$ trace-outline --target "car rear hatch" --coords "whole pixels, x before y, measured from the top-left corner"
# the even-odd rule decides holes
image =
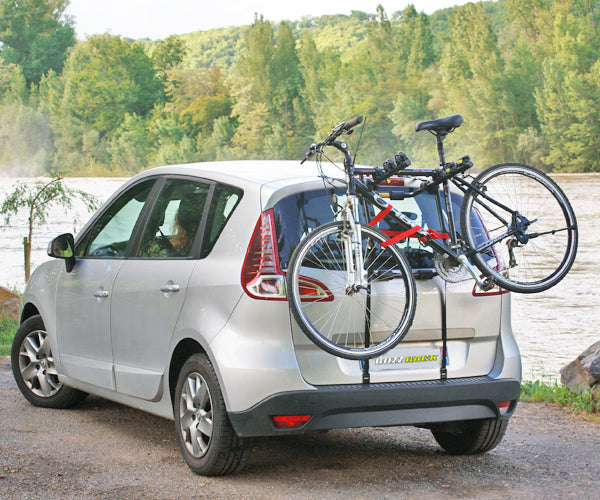
[[[437,276],[431,251],[416,239],[408,238],[397,243],[410,261],[416,279],[418,294],[416,315],[409,333],[397,347],[369,362],[368,370],[370,382],[396,382],[440,379],[442,371],[443,331],[445,309],[446,360],[447,378],[481,376],[490,373],[494,364],[501,324],[503,295],[496,290],[486,293],[474,287],[474,281],[467,276],[457,283],[450,283]],[[265,217],[273,238],[277,241],[276,263],[271,263],[275,275],[284,273],[295,247],[304,236],[320,225],[337,219],[346,194],[343,189],[323,185],[319,189],[298,190],[282,196]],[[290,322],[295,352],[302,375],[307,382],[315,385],[352,384],[361,382],[365,374],[365,362],[339,358],[325,352],[310,341],[290,314]],[[445,229],[440,221],[438,194],[424,193],[415,198],[391,199],[391,203],[424,228],[434,230],[441,234]],[[398,181],[380,189],[383,196],[393,193],[392,198],[398,198],[398,194],[411,189]],[[377,214],[373,207],[365,205],[361,211],[362,223],[369,223]],[[456,220],[460,209],[461,196],[453,193],[453,203]],[[382,230],[394,230],[386,217],[375,226]],[[277,284],[268,282],[269,273],[262,273],[268,278],[261,286],[284,286],[280,277]]]

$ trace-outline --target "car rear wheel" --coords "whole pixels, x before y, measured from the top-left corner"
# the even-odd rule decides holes
[[[459,422],[454,422],[449,424],[437,426],[431,429],[433,435],[438,444],[447,451],[452,454],[474,454],[483,453],[491,450],[497,446],[501,441],[504,435],[508,425],[508,419],[484,419]]]
[[[59,380],[49,339],[41,316],[36,315],[23,322],[14,337],[11,352],[11,366],[18,387],[26,399],[35,406],[60,409],[74,406],[86,397],[86,393],[64,385]]]
[[[178,440],[183,457],[190,469],[197,474],[207,476],[227,475],[239,470],[245,463],[248,453],[247,443],[237,435],[232,427],[227,414],[223,398],[213,366],[205,354],[195,354],[188,359],[183,366],[179,375],[175,390],[174,409],[175,424]]]

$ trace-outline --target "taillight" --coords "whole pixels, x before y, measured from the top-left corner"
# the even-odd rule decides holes
[[[509,410],[511,405],[511,401],[507,401],[503,402],[499,402],[498,405],[499,411],[501,415],[503,415],[507,414]]]
[[[304,276],[299,276],[299,283],[300,297],[302,302],[313,302],[317,301],[324,302],[333,301],[334,297],[330,290],[322,283],[314,279]]]
[[[255,299],[274,300],[286,300],[285,285],[285,274],[281,271],[276,243],[274,216],[273,209],[261,213],[249,245],[242,270],[242,285],[247,294]]]
[[[252,298],[266,300],[287,300],[285,273],[280,269],[273,209],[262,212],[252,236],[246,255],[242,270],[242,285],[246,293]],[[302,302],[331,301],[335,298],[327,287],[316,279],[300,276],[299,283]]]
[[[286,429],[296,429],[301,427],[306,424],[311,417],[311,415],[284,415],[282,416],[273,416],[271,417],[274,424],[277,428]]]

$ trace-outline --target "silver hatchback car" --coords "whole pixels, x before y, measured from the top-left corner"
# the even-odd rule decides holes
[[[189,164],[151,169],[130,179],[103,205],[77,236],[61,235],[50,243],[48,254],[57,258],[38,267],[28,284],[11,355],[13,374],[22,393],[34,405],[61,409],[78,403],[89,393],[174,420],[183,458],[194,472],[205,475],[224,475],[238,470],[246,460],[250,438],[349,427],[413,425],[430,428],[437,442],[450,453],[481,453],[500,443],[520,395],[521,358],[510,325],[510,294],[500,290],[479,291],[472,280],[449,283],[437,276],[431,251],[410,238],[398,243],[411,263],[418,286],[417,310],[411,329],[401,344],[369,363],[335,357],[313,344],[296,324],[286,301],[285,274],[292,252],[302,237],[323,223],[334,220],[345,191],[339,182],[325,182],[313,165],[276,161],[251,161]],[[441,230],[435,193],[424,193],[415,198],[391,201],[425,227]],[[410,189],[409,181],[395,179],[380,190],[394,192]],[[371,221],[374,207],[364,206],[361,217]],[[386,219],[380,217],[379,228],[388,229]]]

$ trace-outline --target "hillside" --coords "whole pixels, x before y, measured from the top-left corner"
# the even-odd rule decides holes
[[[349,15],[340,14],[315,17],[307,17],[300,20],[288,20],[298,41],[305,32],[309,32],[313,38],[319,52],[329,49],[340,54],[342,60],[349,60],[360,47],[360,42],[366,38],[368,23],[376,18],[376,14],[359,11],[354,11]],[[218,66],[225,70],[231,68],[245,48],[244,36],[249,26],[214,29],[189,33],[179,36],[186,44],[187,52],[184,62],[185,69],[194,69]],[[455,11],[454,7],[439,10],[428,16],[436,50],[440,50],[444,34],[448,32],[450,15]],[[481,1],[491,20],[492,27],[497,34],[501,33],[508,24],[505,12],[507,0]],[[388,14],[393,27],[399,26],[401,20],[401,11]]]

